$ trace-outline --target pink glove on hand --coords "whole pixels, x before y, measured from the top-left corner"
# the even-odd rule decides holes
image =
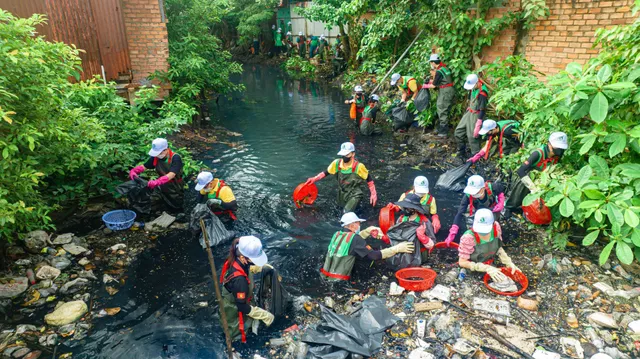
[[[434,244],[433,240],[425,234],[427,222],[424,222],[416,229],[416,233],[419,240],[426,249],[430,249],[433,248]]]
[[[498,196],[498,199],[496,205],[493,207],[492,212],[497,213],[501,212],[504,208],[505,202],[505,197],[504,193],[500,193]]]
[[[476,139],[479,135],[479,132],[482,126],[482,119],[478,119],[476,122],[474,132],[473,134]]]
[[[374,182],[372,181],[371,181],[367,183],[371,194],[370,197],[370,204],[375,207],[375,206],[377,202],[377,194]]]
[[[145,169],[144,165],[139,165],[130,170],[129,175],[130,180],[132,180],[140,174],[144,172],[146,168]]]
[[[431,219],[434,230],[434,233],[438,233],[441,227],[441,223],[440,222],[439,217],[436,213],[435,215],[432,215]]]
[[[313,184],[318,181],[322,179],[326,176],[324,172],[322,172],[320,173],[314,177],[308,178],[306,182],[305,183],[306,185]]]
[[[158,178],[159,179],[149,181],[147,185],[149,187],[148,188],[152,189],[158,186],[160,186],[170,182],[170,179],[166,176],[162,176]]]
[[[458,225],[453,224],[449,232],[449,234],[445,241],[445,244],[449,247],[450,245],[454,240],[459,230],[459,229]]]
[[[482,149],[476,154],[467,160],[467,162],[471,162],[474,163],[478,161],[480,159],[485,155],[485,153],[484,149]]]

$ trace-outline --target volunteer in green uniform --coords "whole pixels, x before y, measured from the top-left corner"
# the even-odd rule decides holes
[[[254,287],[253,275],[262,271],[262,267],[266,265],[268,260],[259,239],[253,236],[243,236],[232,241],[229,256],[222,268],[220,279],[222,286],[221,290],[223,298],[223,302],[219,310],[224,310],[232,340],[241,339],[244,344],[246,340],[246,332],[254,325],[253,321],[258,320],[270,327],[274,319],[273,314],[257,306],[252,299]]]
[[[455,129],[454,135],[458,144],[459,159],[467,158],[467,145],[473,154],[480,152],[480,144],[479,133],[488,103],[488,90],[485,84],[474,73],[467,76],[464,88],[469,91],[469,105],[466,112]]]
[[[223,180],[213,177],[213,173],[204,171],[197,176],[197,184],[194,189],[199,192],[198,193],[197,203],[206,203],[213,213],[220,217],[223,215],[228,215],[231,219],[236,220],[235,212],[238,208],[237,202],[232,190]]]
[[[131,181],[147,169],[155,169],[157,173],[160,177],[154,180],[148,181],[147,186],[153,190],[152,197],[159,197],[168,207],[169,211],[180,213],[183,211],[184,187],[182,177],[183,167],[183,163],[180,155],[169,149],[167,140],[163,138],[156,138],[152,143],[152,147],[149,153],[149,158],[143,165],[139,165],[130,170],[129,175]]]
[[[358,85],[354,87],[354,94],[352,98],[348,100],[345,100],[345,104],[355,104],[356,112],[356,117],[351,119],[356,120],[355,124],[358,125],[363,114],[367,101],[362,86]]]
[[[415,250],[414,243],[404,242],[392,247],[379,250],[372,249],[364,240],[371,235],[377,238],[382,235],[382,231],[378,228],[374,227],[370,227],[364,230],[360,231],[360,223],[367,220],[358,218],[356,214],[352,212],[348,212],[343,215],[341,219],[341,224],[344,229],[339,231],[334,234],[329,245],[324,264],[320,271],[323,275],[332,280],[350,280],[352,270],[356,260],[356,256],[373,260],[387,259],[398,253],[411,253]]]
[[[338,184],[338,205],[344,208],[344,213],[354,211],[364,196],[362,187],[366,181],[370,192],[370,205],[375,206],[377,199],[377,195],[375,185],[373,179],[364,164],[358,162],[355,158],[355,147],[350,141],[342,144],[338,156],[342,157],[333,161],[329,166],[326,171],[322,172],[306,181],[307,184],[312,184],[322,179],[328,175],[336,175]]]
[[[405,198],[395,203],[401,210],[401,214],[397,219],[396,224],[411,221],[421,224],[416,230],[417,237],[421,244],[420,252],[421,251],[422,262],[426,262],[428,255],[428,250],[434,247],[436,239],[433,225],[427,216],[427,212],[424,208],[421,202],[421,198],[416,194],[410,193],[405,196]]]
[[[306,39],[302,31],[301,30],[298,34],[297,43],[298,49],[298,53],[300,57],[305,58],[306,56]]]
[[[293,54],[294,46],[292,33],[290,31],[286,33],[286,35],[285,40],[287,52],[287,56],[291,57]]]
[[[430,57],[430,63],[432,71],[435,72],[432,83],[427,84],[427,88],[438,89],[438,95],[436,104],[439,121],[438,134],[439,137],[446,137],[449,129],[449,117],[451,109],[454,103],[455,95],[455,90],[453,86],[453,82],[451,70],[442,62],[438,54],[432,54]]]
[[[321,34],[319,39],[318,42],[318,52],[320,59],[320,60],[324,62],[325,58],[325,51],[326,47],[328,44],[325,38],[324,34]]]
[[[417,81],[414,77],[408,76],[402,76],[398,73],[394,73],[391,78],[391,86],[397,86],[400,90],[402,94],[402,102],[406,102],[410,98],[412,101],[417,95],[418,91],[420,87]]]
[[[333,76],[335,77],[339,75],[341,73],[345,66],[345,56],[342,47],[343,46],[338,43],[337,43],[334,48],[334,55],[332,61]]]
[[[520,122],[513,120],[505,120],[501,121],[485,120],[479,132],[479,136],[489,136],[485,145],[477,154],[467,160],[474,163],[484,157],[486,159],[497,152],[491,150],[492,143],[497,141],[498,147],[497,151],[500,159],[505,155],[509,155],[517,152],[523,145],[523,135],[520,130]]]
[[[480,175],[473,175],[468,179],[467,184],[464,190],[465,195],[463,196],[452,226],[450,229],[449,234],[445,242],[449,245],[455,238],[461,227],[466,229],[465,222],[471,222],[473,216],[478,209],[489,209],[493,212],[498,214],[503,210],[505,203],[504,186],[498,183],[486,182]]]
[[[378,105],[379,99],[378,95],[373,94],[369,100],[368,105],[364,108],[362,116],[359,121],[359,125],[360,133],[365,136],[379,135],[382,134],[382,130],[376,126],[376,117],[378,113],[379,109]]]
[[[497,267],[485,263],[493,260],[497,257],[502,263],[506,267],[510,269],[512,274],[519,270],[504,250],[502,246],[502,234],[500,225],[494,221],[493,211],[487,209],[480,209],[475,213],[472,229],[468,230],[462,235],[458,249],[459,253],[459,267],[468,269],[472,271],[485,272],[489,274],[493,281],[498,282],[504,282],[507,278]]]
[[[310,59],[316,56],[317,55],[318,43],[318,37],[316,36],[311,35],[310,37],[311,39],[309,46],[309,57]]]
[[[517,172],[519,179],[513,187],[505,207],[511,212],[520,208],[523,200],[530,192],[536,192],[537,188],[529,174],[532,170],[543,171],[549,166],[557,163],[562,157],[565,151],[568,147],[568,138],[566,133],[562,132],[553,132],[549,138],[548,143],[533,151],[529,157],[519,168]]]
[[[276,49],[275,53],[276,55],[280,55],[282,52],[282,32],[281,28],[278,28],[275,37],[275,49]]]
[[[428,218],[431,220],[435,233],[437,233],[441,227],[441,225],[437,211],[436,199],[429,193],[429,182],[427,178],[423,176],[418,176],[414,179],[413,188],[401,195],[398,201],[403,201],[408,194],[415,194],[419,196],[421,204]]]

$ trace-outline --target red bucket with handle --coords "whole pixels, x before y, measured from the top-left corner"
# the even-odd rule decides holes
[[[397,210],[395,206],[391,205],[387,205],[380,210],[379,217],[379,227],[385,235],[389,229],[395,224],[395,213]]]
[[[395,274],[398,281],[398,285],[410,291],[422,291],[430,289],[434,284],[437,273],[431,269],[418,267],[416,268],[405,268],[398,271]]]
[[[552,218],[550,210],[545,204],[543,200],[539,198],[527,206],[522,206],[523,213],[525,217],[532,223],[536,225],[547,225],[551,223]]]
[[[313,204],[316,199],[318,195],[318,187],[314,184],[310,184],[302,183],[295,188],[293,195],[293,200],[297,208],[301,208],[302,204],[309,205]]]
[[[501,292],[489,286],[489,282],[491,279],[490,275],[487,272],[484,277],[484,281],[485,285],[490,291],[499,295],[517,297],[521,295],[525,292],[528,287],[528,279],[522,272],[518,271],[511,275],[512,269],[505,267],[499,268],[504,275],[512,279],[519,285],[520,285],[521,289],[515,292]]]

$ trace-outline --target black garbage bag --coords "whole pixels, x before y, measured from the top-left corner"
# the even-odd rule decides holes
[[[258,294],[258,305],[262,308],[273,314],[276,319],[283,317],[288,309],[289,299],[289,295],[282,285],[280,278],[276,269],[268,267],[263,267]]]
[[[408,129],[414,121],[414,115],[408,112],[406,107],[406,103],[400,103],[397,107],[393,108],[391,113],[393,124],[393,130],[396,131],[402,129]]]
[[[147,181],[139,177],[135,177],[135,179],[130,181],[125,182],[117,186],[116,190],[119,194],[127,197],[130,207],[137,213],[142,215],[151,213],[152,201],[151,190],[147,186]]]
[[[228,231],[218,217],[214,214],[211,211],[206,204],[200,203],[195,206],[190,215],[190,227],[189,227],[194,235],[200,234],[199,239],[202,248],[205,248],[204,236],[201,234],[200,219],[204,219],[205,226],[210,244],[211,247],[232,239],[235,235],[235,231]]]
[[[410,267],[417,267],[421,265],[422,261],[420,249],[421,244],[417,236],[416,231],[420,224],[413,221],[407,221],[395,225],[390,228],[387,234],[390,240],[392,247],[402,242],[410,242],[414,244],[416,250],[412,253],[408,253],[398,254],[386,259],[386,263],[394,270],[397,270]]]
[[[430,104],[430,93],[429,89],[425,88],[421,88],[423,89],[420,89],[414,100],[414,104],[417,111],[421,112],[428,108]]]
[[[391,327],[400,319],[392,314],[387,308],[385,301],[375,296],[371,296],[362,302],[362,308],[350,316],[340,315],[321,305],[322,322],[308,329],[302,337],[302,341],[310,344],[309,352],[313,358],[328,359],[345,359],[351,354],[358,354],[369,358],[377,351],[381,349],[384,331]]]
[[[442,174],[438,179],[435,186],[436,188],[449,190],[458,192],[463,190],[465,186],[464,179],[468,170],[472,166],[472,162],[465,162],[464,164],[450,170]]]

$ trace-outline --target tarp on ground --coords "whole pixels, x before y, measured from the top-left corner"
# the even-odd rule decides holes
[[[402,222],[393,226],[388,230],[387,234],[390,240],[392,247],[403,242],[409,242],[414,244],[415,248],[414,253],[407,253],[397,254],[385,260],[388,266],[394,270],[398,270],[410,267],[419,267],[422,261],[420,252],[421,244],[417,236],[416,230],[421,225],[413,221],[409,221],[405,222]]]
[[[147,181],[139,177],[135,177],[135,180],[128,181],[117,186],[116,190],[119,194],[127,197],[130,208],[139,214],[149,214],[151,211],[152,202],[151,191],[147,186]]]
[[[209,241],[211,247],[232,239],[235,235],[235,231],[228,231],[218,217],[214,214],[211,211],[206,204],[200,203],[195,206],[191,213],[190,220],[190,228],[194,235],[200,234],[199,239],[201,247],[205,248],[204,236],[201,234],[200,219],[204,219],[205,226],[207,231]]]
[[[466,174],[469,169],[473,164],[470,162],[465,162],[464,164],[450,170],[449,170],[441,175],[440,176],[437,181],[435,187],[439,189],[444,189],[457,192],[463,190],[465,186],[465,180]]]
[[[362,308],[350,316],[340,315],[321,305],[322,321],[306,331],[301,340],[311,345],[309,352],[312,358],[327,359],[346,359],[352,354],[357,354],[367,357],[372,355],[381,348],[384,331],[391,327],[400,319],[391,313],[387,308],[384,299],[372,296],[362,301]]]

